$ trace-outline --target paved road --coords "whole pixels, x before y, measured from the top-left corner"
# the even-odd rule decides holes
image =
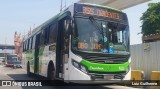
[[[144,89],[142,88],[134,88],[122,86],[116,85],[104,85],[106,86],[102,85],[104,86],[100,85],[102,86],[98,85],[100,86],[54,86],[56,87],[52,86],[48,86],[36,87],[2,87],[1,85],[0,89],[67,89],[65,88],[70,89]],[[33,80],[37,79],[33,77],[29,77],[26,75],[26,71],[23,69],[15,69],[8,67],[7,67],[0,65],[0,80]]]

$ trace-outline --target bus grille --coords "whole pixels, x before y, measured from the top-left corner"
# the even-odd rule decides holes
[[[125,77],[120,74],[116,74],[118,75],[114,75],[114,79],[123,79]]]
[[[101,74],[97,73],[99,74],[95,73],[90,73],[91,77],[94,79],[105,79],[105,76],[109,76],[113,76],[113,79],[123,79],[126,74],[127,73],[113,73],[109,74],[107,73]],[[106,74],[107,74],[108,75],[106,75]]]
[[[108,64],[120,64],[124,63],[128,61],[128,57],[123,56],[117,57],[99,57],[93,56],[91,57],[92,56],[86,58],[86,60],[90,62],[95,63]]]

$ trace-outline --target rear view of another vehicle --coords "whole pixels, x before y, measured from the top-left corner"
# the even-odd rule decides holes
[[[13,67],[14,63],[14,62],[18,61],[18,56],[15,54],[9,54],[7,56],[6,54],[6,59],[5,63],[6,61],[5,65],[9,67]]]

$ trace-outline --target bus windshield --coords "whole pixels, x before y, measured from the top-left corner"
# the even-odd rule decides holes
[[[84,52],[91,52],[114,54],[121,53],[125,54],[129,52],[129,32],[128,25],[121,24],[114,22],[106,21],[102,20],[98,20],[87,18],[75,18],[75,30],[73,31],[72,44],[73,49],[76,50]]]

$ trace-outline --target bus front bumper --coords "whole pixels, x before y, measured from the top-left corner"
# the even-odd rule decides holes
[[[70,76],[68,81],[67,82],[77,83],[84,84],[97,84],[112,83],[119,83],[124,81],[125,80],[130,80],[131,78],[131,69],[128,73],[124,74],[124,77],[119,76],[122,74],[87,74],[75,68],[74,67],[70,73]]]

